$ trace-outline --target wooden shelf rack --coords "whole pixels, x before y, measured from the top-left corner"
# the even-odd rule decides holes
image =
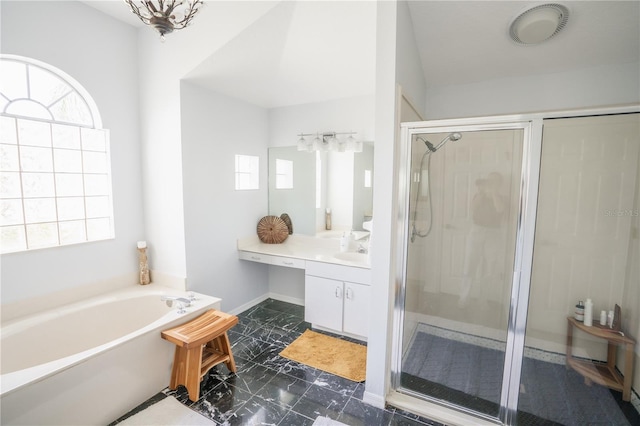
[[[586,326],[572,317],[567,317],[568,323],[566,354],[567,366],[573,369],[584,377],[587,385],[596,383],[622,392],[624,401],[630,401],[631,391],[631,383],[633,379],[633,367],[635,340],[625,336],[619,332],[598,324],[591,326]],[[607,363],[576,359],[572,354],[573,340],[573,331],[574,327],[590,335],[607,340]],[[619,373],[615,366],[617,350],[619,346],[624,346],[625,352],[625,359],[624,376]]]

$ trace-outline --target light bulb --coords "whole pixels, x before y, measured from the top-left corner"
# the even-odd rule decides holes
[[[356,141],[353,135],[349,135],[348,139],[347,137],[346,149],[350,151],[356,150],[355,149]]]
[[[300,136],[300,137],[297,142],[297,150],[300,151],[306,151],[307,149],[307,145],[306,141],[303,136]]]

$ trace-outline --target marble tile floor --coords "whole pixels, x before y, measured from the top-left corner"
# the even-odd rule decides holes
[[[166,396],[173,396],[184,405],[221,425],[255,425],[310,426],[318,416],[325,416],[349,425],[376,426],[441,425],[435,422],[389,406],[383,410],[369,405],[363,402],[364,383],[356,383],[296,362],[280,357],[279,352],[311,326],[303,320],[303,307],[272,299],[268,299],[238,315],[239,323],[228,332],[238,370],[236,374],[230,373],[224,365],[216,366],[203,378],[199,400],[195,402],[189,401],[185,387],[181,386],[172,391],[166,388],[153,398],[160,399]],[[111,424],[117,424],[139,411],[134,409]],[[139,407],[149,406],[148,400]],[[345,337],[334,336],[349,340]]]

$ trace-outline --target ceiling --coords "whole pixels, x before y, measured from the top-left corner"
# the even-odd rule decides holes
[[[184,78],[207,88],[233,96],[267,108],[316,102],[375,93],[375,33],[376,7],[374,2],[302,2],[284,1],[212,55]]]
[[[468,83],[498,78],[517,77],[535,74],[551,73],[615,63],[636,62],[640,60],[640,1],[559,1],[569,9],[569,17],[566,27],[554,37],[539,45],[526,46],[518,45],[509,38],[509,25],[520,13],[534,6],[550,2],[526,1],[411,1],[409,5],[427,86],[439,86]]]
[[[265,107],[292,105],[375,93],[376,2],[367,1],[283,1],[242,33],[233,39],[185,77],[202,86]],[[640,61],[640,1],[561,1],[570,11],[569,20],[564,30],[555,37],[538,46],[519,46],[508,38],[508,25],[519,13],[544,1],[425,1],[408,2],[425,79],[428,87],[455,85],[495,79],[558,72],[601,65]],[[143,26],[121,1],[86,1],[88,4],[132,25]],[[211,1],[206,7],[215,8],[217,2]],[[198,25],[197,16],[192,25]]]

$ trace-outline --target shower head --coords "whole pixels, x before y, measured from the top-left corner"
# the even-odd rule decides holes
[[[453,141],[456,141],[462,138],[462,137],[461,133],[456,132],[454,133],[450,133],[452,134],[448,135],[448,138]]]
[[[444,144],[449,140],[456,141],[460,140],[462,138],[462,134],[457,132],[453,132],[455,133],[451,133],[444,138],[438,145],[434,147],[434,145],[430,142],[429,141],[418,136],[416,138],[424,142],[430,152],[435,152]]]
[[[455,132],[456,133],[451,133],[444,138],[435,148],[431,149],[433,153],[434,152],[436,151],[449,140],[456,141],[460,140],[462,137],[461,133]]]

